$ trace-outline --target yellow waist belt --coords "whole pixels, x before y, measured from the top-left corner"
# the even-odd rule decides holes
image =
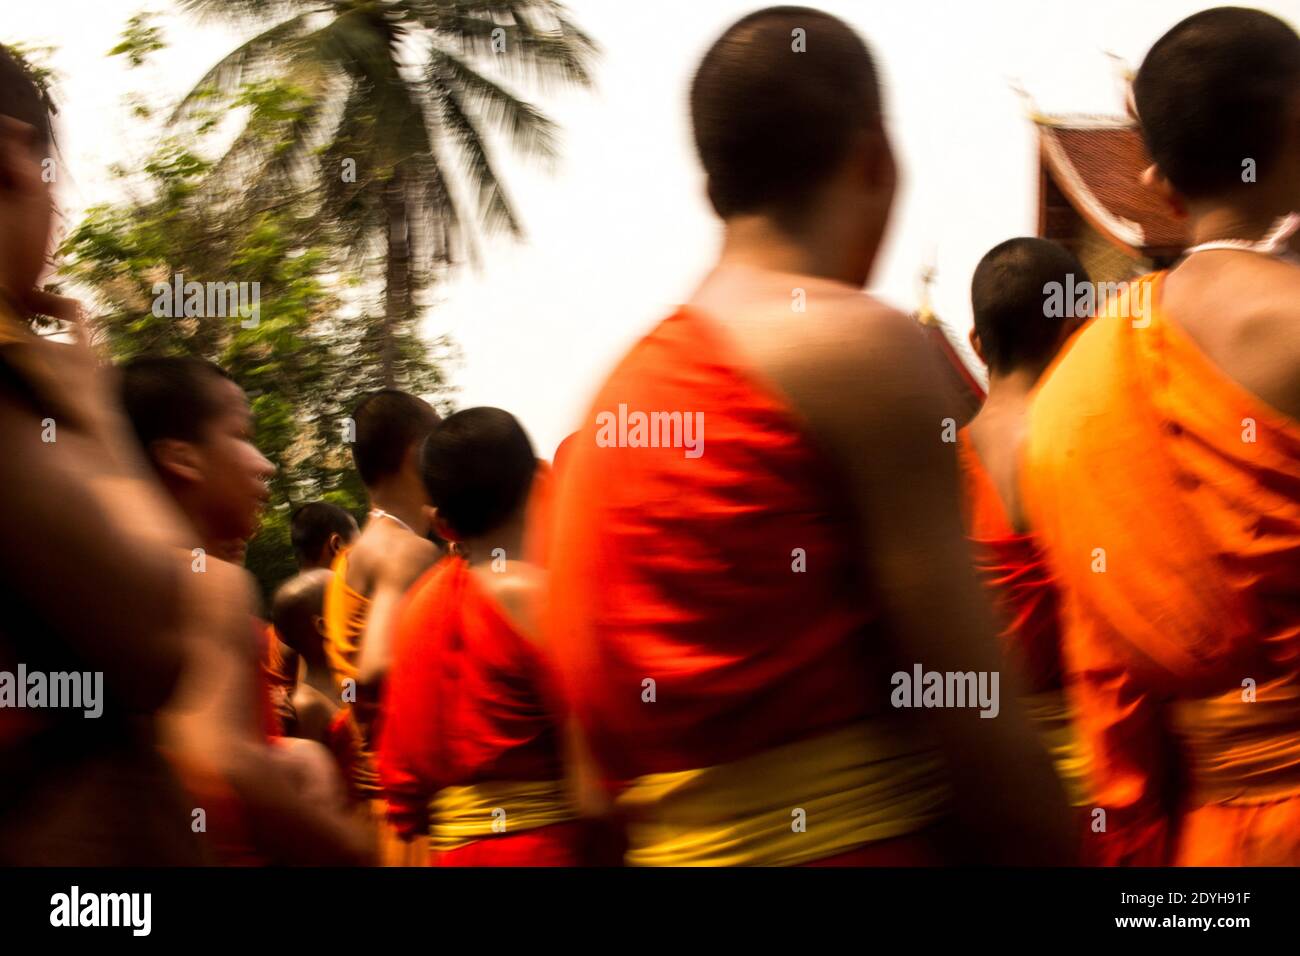
[[[1191,805],[1250,805],[1300,797],[1300,698],[1293,687],[1282,684],[1262,684],[1256,700],[1245,702],[1238,691],[1216,698],[1176,700],[1168,706],[1169,724],[1181,741],[1186,766]]]
[[[949,795],[944,769],[937,751],[914,743],[911,729],[883,716],[823,736],[779,747],[732,763],[700,769],[646,775],[633,780],[616,800],[628,821],[628,866],[788,866],[824,858],[870,843],[918,831],[945,815]]]
[[[557,781],[535,782],[492,782],[442,788],[430,801],[430,848],[440,852],[453,850],[480,839],[528,830],[572,820],[576,815],[563,784]]]
[[[1053,763],[1057,775],[1072,807],[1087,807],[1092,805],[1088,780],[1092,764],[1091,753],[1077,731],[1074,714],[1063,690],[1054,690],[1022,698],[1022,703]]]

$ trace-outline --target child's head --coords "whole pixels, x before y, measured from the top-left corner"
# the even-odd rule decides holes
[[[480,406],[458,412],[441,422],[426,440],[421,457],[421,473],[431,504],[436,510],[435,526],[441,536],[462,541],[492,532],[519,516],[526,504],[537,463],[531,442],[516,419],[504,410]]]
[[[53,149],[52,106],[21,60],[0,46],[0,271],[0,284],[12,297],[20,298],[37,284],[46,265],[51,238],[54,204],[51,154]]]

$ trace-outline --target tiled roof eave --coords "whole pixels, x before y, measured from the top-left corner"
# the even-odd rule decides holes
[[[1041,156],[1054,180],[1084,220],[1113,244],[1130,256],[1143,256],[1147,243],[1143,227],[1138,223],[1115,215],[1095,196],[1081,177],[1055,135],[1053,126],[1039,122]]]

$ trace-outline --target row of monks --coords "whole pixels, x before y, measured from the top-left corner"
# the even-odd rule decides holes
[[[1133,82],[1133,108],[1154,161],[1143,182],[1186,220],[1194,244],[1173,268],[1137,279],[1095,315],[1058,316],[1048,292],[1089,280],[1074,254],[1044,239],[1012,238],[987,252],[972,277],[973,348],[989,369],[988,399],[967,424],[928,339],[913,321],[862,291],[882,244],[898,178],[867,45],[841,20],[811,9],[777,6],[731,25],[701,60],[689,93],[695,140],[724,236],[719,257],[689,301],[638,340],[607,377],[584,420],[547,464],[511,413],[481,406],[442,418],[422,399],[390,388],[361,398],[349,452],[370,499],[365,522],[323,500],[298,506],[291,517],[299,570],[262,610],[241,558],[266,499],[272,465],[257,451],[248,397],[219,367],[196,359],[148,356],[105,368],[81,335],[75,303],[36,291],[51,217],[40,165],[51,134],[43,103],[12,61],[0,62],[0,275],[6,291],[0,337],[0,481],[11,544],[3,550],[0,671],[103,673],[104,713],[0,707],[0,859],[10,864],[769,865],[1097,864],[1101,865],[1298,864],[1300,860],[1300,38],[1289,24],[1256,10],[1223,7],[1189,16],[1156,41]],[[640,414],[642,423],[695,423],[692,440],[666,426],[647,442],[599,425]],[[29,313],[63,318],[76,342],[34,336]],[[896,693],[910,674],[939,676],[922,692]],[[997,700],[953,698],[965,678]]]

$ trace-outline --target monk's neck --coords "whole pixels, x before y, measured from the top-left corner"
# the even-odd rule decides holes
[[[987,457],[992,443],[1000,442],[1002,434],[1008,426],[1022,419],[1029,404],[1031,394],[1039,375],[1029,370],[1016,370],[1009,373],[995,373],[990,375],[988,394],[982,406],[970,423],[970,433],[981,458]]]
[[[204,518],[205,513],[200,502],[193,500],[182,490],[173,490],[173,497],[180,510],[193,537],[191,538],[206,556],[236,564],[242,564],[246,550],[246,541],[222,537]]]
[[[858,257],[844,253],[852,244],[842,240],[832,230],[812,231],[806,236],[798,236],[782,229],[766,216],[737,216],[726,222],[723,248],[718,261],[718,268],[737,266],[770,272],[813,277],[846,284],[860,290],[866,281],[874,254]]]
[[[483,535],[465,539],[459,545],[458,549],[467,554],[469,563],[472,567],[491,563],[502,559],[518,561],[523,559],[524,521],[520,518]]]
[[[1242,204],[1236,205],[1195,206],[1189,207],[1189,228],[1192,245],[1218,240],[1231,239],[1258,240],[1265,236],[1274,225],[1279,217],[1292,210],[1277,211],[1272,204],[1262,204],[1255,206]]]
[[[302,682],[333,700],[339,692],[333,675],[325,661],[317,664],[308,664],[304,669]]]
[[[427,518],[423,510],[426,500],[422,490],[410,487],[402,483],[395,483],[378,485],[369,488],[371,512],[381,511],[404,523],[414,534],[425,536],[429,530]],[[388,519],[371,517],[371,521]]]
[[[1017,369],[1004,373],[990,373],[988,395],[983,407],[990,408],[1023,407],[1028,404],[1029,397],[1042,373],[1040,369]]]

